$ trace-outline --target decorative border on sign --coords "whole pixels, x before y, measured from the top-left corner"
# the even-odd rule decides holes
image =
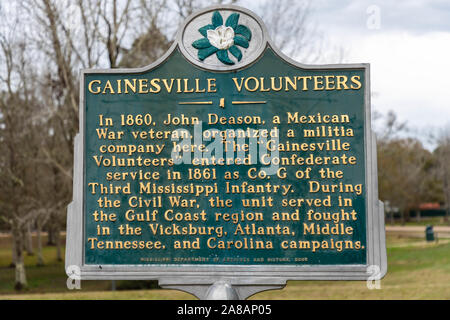
[[[251,40],[252,34],[251,30],[245,25],[238,24],[240,13],[231,13],[227,19],[225,25],[223,22],[223,18],[219,11],[215,10],[213,14],[212,19],[212,24],[205,25],[198,30],[204,37],[204,38],[197,40],[192,43],[192,46],[198,50],[198,58],[203,61],[213,54],[216,54],[219,61],[226,65],[233,65],[236,63],[230,59],[228,53],[232,54],[238,61],[241,61],[243,56],[242,52],[238,47],[248,48]]]
[[[177,35],[177,41],[179,49],[186,59],[193,64],[204,69],[221,72],[232,71],[244,68],[253,63],[263,54],[268,42],[267,31],[262,21],[251,11],[240,7],[229,5],[206,8],[188,17]],[[202,35],[204,38],[197,38]]]

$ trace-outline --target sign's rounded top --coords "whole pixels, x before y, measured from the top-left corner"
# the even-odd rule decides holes
[[[264,25],[260,19],[252,12],[244,8],[236,6],[229,5],[227,6],[215,6],[207,8],[188,17],[178,34],[178,45],[183,55],[192,63],[202,68],[215,71],[230,71],[240,69],[254,62],[263,52],[266,46],[267,41],[266,30]]]

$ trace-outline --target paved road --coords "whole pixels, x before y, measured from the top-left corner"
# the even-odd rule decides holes
[[[389,232],[425,232],[425,226],[391,226],[387,225],[386,227],[386,231]],[[434,226],[433,229],[435,232],[450,233],[450,226]]]
[[[421,238],[425,238],[425,226],[392,226],[386,225],[386,234],[394,234],[407,237]],[[435,234],[436,238],[443,239],[450,239],[450,226],[433,226],[433,230]]]

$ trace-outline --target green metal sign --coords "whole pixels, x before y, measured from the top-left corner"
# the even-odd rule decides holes
[[[68,257],[71,262],[80,265],[85,278],[158,278],[177,275],[182,283],[191,276],[205,276],[213,284],[215,278],[234,275],[236,279],[247,276],[243,270],[259,271],[259,279],[277,276],[288,279],[363,279],[368,277],[367,266],[379,265],[379,276],[385,273],[385,257],[382,209],[377,199],[375,145],[370,127],[369,92],[369,65],[304,66],[287,58],[271,45],[262,22],[250,12],[237,6],[207,9],[189,18],[179,34],[178,40],[164,57],[148,68],[129,70],[85,70],[82,74],[81,135],[77,139],[74,200],[68,216]]]
[[[187,261],[198,264],[363,264],[366,260],[364,133],[364,70],[304,70],[285,63],[269,47],[255,64],[232,74],[200,70],[191,64],[176,50],[159,68],[140,74],[88,74],[85,79],[86,109],[85,164],[85,204],[84,211],[86,264],[183,264]],[[185,133],[194,138],[194,125],[202,124],[201,141],[205,149],[198,158],[190,147],[191,162],[175,164],[171,154],[183,139],[174,138]],[[253,163],[235,163],[240,149],[244,151],[251,142],[258,143],[257,148],[267,152]],[[218,144],[224,147],[213,163],[204,158],[207,146]],[[277,140],[269,138],[262,144],[261,132],[277,133]],[[278,167],[271,176],[263,170],[270,165]],[[241,141],[233,137],[241,132],[248,133]],[[208,78],[215,89],[208,93]],[[130,248],[123,247],[126,240],[133,243]],[[337,89],[337,78],[342,79],[341,89]],[[164,80],[173,86],[170,91],[165,87]],[[209,138],[216,131],[216,137],[207,142],[203,137]],[[243,160],[251,153],[243,151]],[[273,151],[279,151],[277,157],[272,156]],[[112,213],[116,219],[108,218]]]

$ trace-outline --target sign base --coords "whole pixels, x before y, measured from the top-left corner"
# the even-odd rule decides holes
[[[272,283],[268,284],[254,285],[256,284],[232,284],[231,282],[223,280],[219,280],[211,284],[172,284],[166,283],[163,279],[158,283],[162,288],[167,289],[180,290],[192,294],[201,300],[244,300],[257,293],[269,290],[280,290],[284,288],[286,284],[285,282],[276,285]]]

